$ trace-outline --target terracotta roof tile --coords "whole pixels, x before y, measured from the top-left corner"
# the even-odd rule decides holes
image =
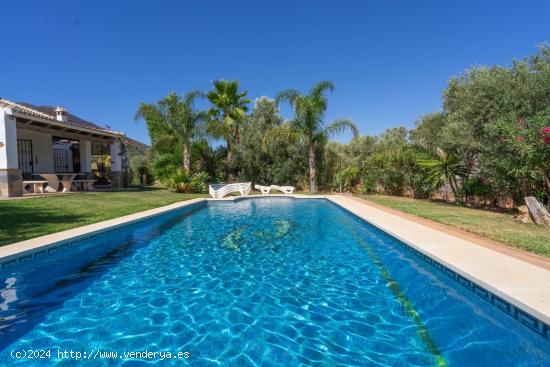
[[[56,120],[55,107],[47,106],[36,106],[26,103],[18,102],[20,103],[13,102],[0,97],[0,106],[6,106],[11,108],[18,112],[29,116],[42,118],[43,119],[49,120],[64,124],[74,127],[78,127],[116,135],[124,135],[123,133],[105,129],[91,122],[85,120],[75,115],[68,113],[68,120],[64,122]]]

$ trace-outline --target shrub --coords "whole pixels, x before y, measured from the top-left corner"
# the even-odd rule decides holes
[[[355,190],[360,183],[360,168],[352,166],[345,169],[335,174],[332,184],[332,189],[336,191],[342,192],[343,191],[347,192],[351,192]]]
[[[209,178],[208,174],[204,172],[197,172],[190,177],[183,168],[177,168],[173,173],[165,182],[168,187],[175,189],[175,191],[181,193],[185,192],[198,193],[203,193],[207,191],[207,187],[206,183]]]
[[[190,187],[192,191],[192,192],[199,193],[203,193],[207,192],[207,187],[206,183],[209,179],[209,175],[205,172],[198,172],[192,175],[190,182]]]
[[[176,171],[182,167],[182,160],[178,155],[174,154],[162,154],[155,156],[155,157],[152,163],[152,169],[153,173],[160,181],[164,181],[170,178]]]
[[[183,169],[179,168],[167,179],[166,183],[168,187],[175,189],[176,192],[188,192],[191,186],[190,183],[190,179],[187,173]]]
[[[491,200],[494,196],[491,185],[485,181],[476,177],[472,177],[474,178],[469,178],[464,181],[459,191],[459,194],[466,197],[467,199],[481,201]]]

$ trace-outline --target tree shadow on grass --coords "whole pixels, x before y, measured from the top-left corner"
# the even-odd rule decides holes
[[[80,220],[84,216],[75,213],[61,212],[57,209],[53,208],[49,209],[42,206],[38,207],[34,207],[22,205],[18,200],[2,202],[0,208],[0,246],[55,232],[59,230],[56,225],[63,224],[68,224]]]

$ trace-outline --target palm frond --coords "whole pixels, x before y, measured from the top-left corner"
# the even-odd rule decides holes
[[[354,138],[359,136],[359,131],[356,125],[351,119],[347,118],[339,119],[334,121],[326,127],[324,131],[327,136],[331,136],[347,131],[351,131]]]
[[[234,139],[238,139],[239,131],[239,127],[243,122],[246,117],[248,109],[248,105],[251,101],[246,98],[248,91],[239,92],[239,82],[236,80],[218,80],[213,82],[214,89],[207,93],[207,97],[213,106],[208,110],[209,119],[207,128],[214,137],[218,138],[222,137],[229,141]]]
[[[209,135],[216,139],[225,138],[227,138],[226,139],[230,137],[230,133],[228,127],[220,122],[219,120],[211,118],[209,118],[206,122],[204,126],[205,126],[205,130],[207,133],[207,135]]]
[[[285,124],[275,127],[267,131],[264,136],[262,140],[262,150],[266,151],[270,143],[277,142],[293,142],[298,141],[301,137],[300,131],[296,129],[289,123],[285,123]]]
[[[160,111],[155,105],[143,102],[141,102],[139,107],[134,116],[134,120],[137,121],[141,119],[147,120],[149,118],[158,117],[156,118],[160,117],[161,113]]]
[[[464,178],[469,174],[469,170],[462,163],[459,158],[451,154],[444,154],[438,159],[417,159],[417,165],[427,173],[427,181],[435,191],[448,182],[453,186],[457,177]]]
[[[192,109],[196,100],[196,99],[205,97],[205,94],[201,91],[197,90],[193,90],[185,94],[182,99],[185,106]]]
[[[278,93],[275,98],[275,101],[277,105],[284,101],[290,104],[290,105],[294,105],[294,104],[296,100],[300,95],[300,94],[297,90],[293,89],[288,89]]]
[[[177,137],[171,134],[162,134],[155,136],[155,138],[152,145],[153,149],[159,151],[163,150],[167,150],[174,145],[177,141]]]
[[[332,82],[328,81],[321,81],[312,87],[309,92],[309,96],[310,96],[315,99],[319,99],[324,98],[325,93],[328,92],[332,92],[335,88],[334,84]]]
[[[157,152],[162,151],[168,151],[178,144],[188,144],[189,141],[203,135],[205,130],[202,125],[206,122],[205,113],[194,108],[194,102],[202,93],[198,91],[192,91],[182,96],[174,92],[169,93],[166,97],[153,104],[141,103],[135,115],[136,120],[145,119],[154,148]]]

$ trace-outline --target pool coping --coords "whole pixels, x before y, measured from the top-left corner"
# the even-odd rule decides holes
[[[476,285],[497,296],[496,301],[490,296],[490,302],[503,311],[525,324],[521,319],[521,311],[545,324],[543,336],[550,339],[550,271],[509,255],[400,216],[388,212],[344,195],[310,195],[296,194],[290,195],[265,195],[238,196],[220,199],[200,198],[180,202],[88,225],[27,240],[0,247],[0,270],[6,268],[8,264],[21,263],[62,246],[71,246],[79,242],[128,225],[196,204],[220,201],[230,202],[246,199],[266,198],[325,199],[386,233],[423,256],[427,261],[436,263],[450,270],[449,277],[456,273],[455,280],[475,290]],[[484,298],[486,294],[478,294]]]
[[[550,258],[528,251],[524,249],[503,243],[462,228],[452,226],[443,222],[439,222],[434,220],[425,218],[420,216],[376,203],[366,198],[352,195],[353,199],[403,218],[418,223],[423,224],[431,228],[471,242],[481,246],[487,247],[532,264],[543,268],[550,271]]]

